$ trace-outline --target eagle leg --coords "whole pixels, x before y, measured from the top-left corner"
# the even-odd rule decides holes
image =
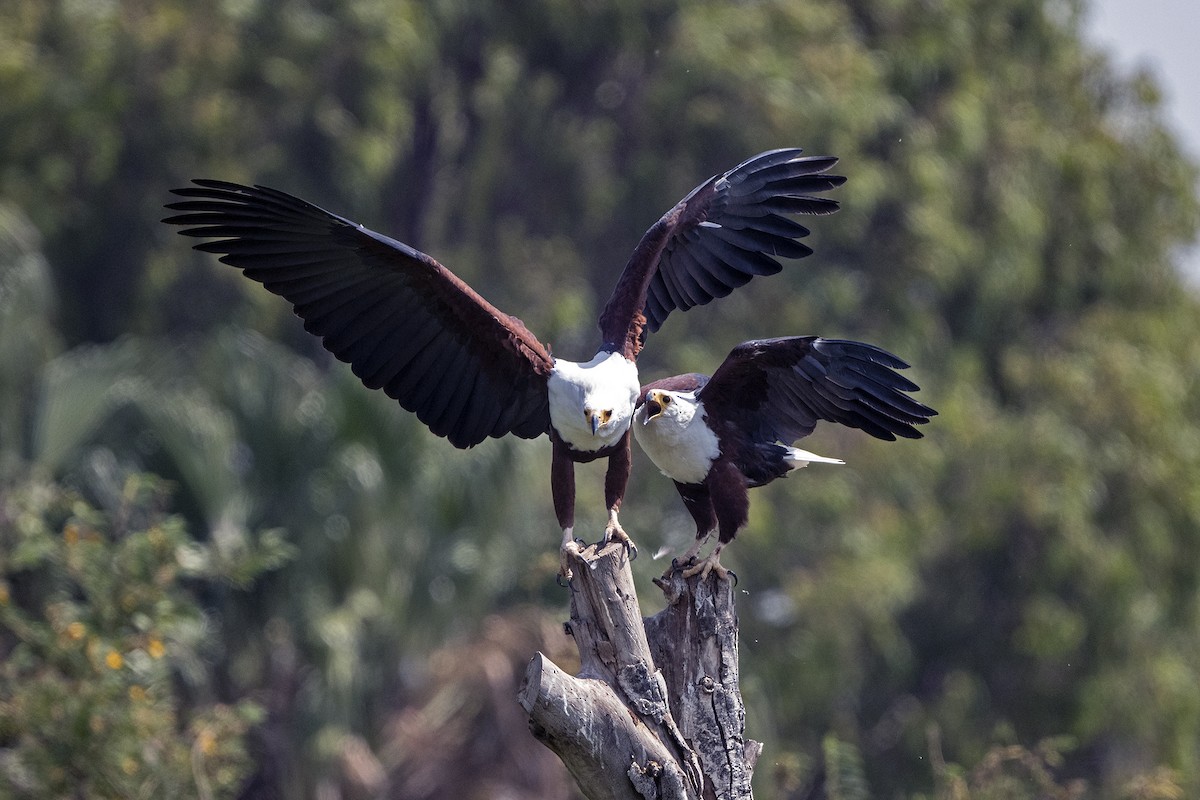
[[[606,545],[614,540],[620,541],[625,547],[630,559],[635,559],[638,551],[632,540],[619,523],[618,514],[631,472],[632,466],[631,444],[632,438],[631,430],[626,430],[622,440],[614,447],[613,451],[608,457],[608,463],[605,476],[605,499],[608,509],[608,520],[600,546]]]
[[[581,553],[580,541],[573,536],[573,528],[563,528],[563,536],[559,554],[560,560],[560,569],[556,577],[556,582],[561,586],[567,586],[574,575],[570,566],[572,559],[578,558]]]
[[[568,584],[572,577],[571,560],[580,554],[581,548],[573,536],[574,524],[575,490],[574,465],[567,446],[552,432],[552,440],[553,444],[551,470],[551,485],[553,502],[556,516],[563,533],[562,543],[560,549],[560,569],[555,581],[562,585]]]
[[[702,486],[708,491],[706,514],[693,513],[699,526],[702,521],[708,523],[715,517],[719,530],[718,543],[708,557],[683,571],[683,575],[688,578],[700,574],[702,581],[711,572],[715,572],[719,579],[736,581],[736,575],[720,565],[719,556],[724,547],[735,538],[738,530],[746,524],[749,505],[747,479],[730,460],[720,459],[713,464]]]
[[[679,564],[686,566],[695,562],[698,556],[700,550],[705,541],[709,538],[707,534],[706,535],[696,538],[693,543],[683,554],[678,560]]]

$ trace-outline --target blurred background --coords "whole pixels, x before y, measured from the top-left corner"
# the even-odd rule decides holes
[[[701,311],[673,315],[639,359],[644,378],[712,368],[745,338],[812,333],[874,342],[910,361],[921,399],[941,412],[918,442],[881,443],[852,430],[820,429],[804,447],[847,460],[845,468],[812,468],[754,493],[751,522],[723,561],[737,571],[748,735],[766,744],[754,781],[760,798],[1183,798],[1200,793],[1200,302],[1181,277],[1181,255],[1198,234],[1197,165],[1167,122],[1153,74],[1128,70],[1085,35],[1090,9],[1080,0],[821,0],[470,3],[459,0],[155,0],[9,0],[0,6],[0,797],[575,798],[564,768],[530,736],[514,698],[525,663],[539,648],[570,669],[566,592],[554,585],[558,537],[548,492],[549,442],[493,441],[459,452],[326,354],[281,301],[160,224],[169,189],[198,176],[265,184],[294,193],[431,253],[567,357],[594,352],[596,314],[640,234],[693,185],[759,151],[787,145],[841,157],[840,213],[812,221],[814,255]],[[681,551],[692,529],[672,486],[639,455],[622,519],[645,555],[633,564],[647,615],[658,609],[655,550]],[[581,472],[580,530],[603,531],[601,466]]]

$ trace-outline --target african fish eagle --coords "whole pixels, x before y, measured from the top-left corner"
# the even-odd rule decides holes
[[[631,469],[629,430],[640,388],[635,362],[648,331],[656,331],[671,311],[707,304],[758,276],[780,272],[775,256],[800,259],[813,251],[799,241],[810,232],[789,215],[825,215],[838,210],[837,201],[817,195],[841,185],[845,178],[827,173],[837,158],[801,155],[800,148],[764,152],[702,183],[665,214],[640,238],[598,320],[602,343],[594,356],[579,363],[556,357],[516,318],[497,309],[430,255],[286,193],[271,188],[200,179],[172,193],[185,199],[166,205],[177,213],[163,221],[180,227],[183,235],[213,239],[197,245],[289,301],[307,329],[370,388],[382,390],[459,449],[510,433],[529,440],[548,433],[552,441],[551,483],[554,508],[563,533],[563,575],[568,574],[566,553],[574,544],[574,463],[608,458],[604,492],[608,511],[604,542],[616,538],[632,546],[617,517]]]
[[[735,347],[711,377],[700,374],[677,375],[644,386],[635,413],[634,438],[659,469],[671,479],[696,524],[696,540],[681,559],[686,577],[713,571],[724,579],[728,572],[719,564],[719,555],[748,521],[749,488],[762,486],[810,463],[845,463],[793,447],[791,443],[812,433],[818,421],[825,420],[860,429],[879,439],[922,438],[913,425],[926,423],[937,412],[905,394],[920,388],[893,370],[909,367],[903,360],[875,346],[858,342],[799,336],[745,342]],[[717,545],[708,557],[693,564],[703,543],[715,528],[719,533]]]

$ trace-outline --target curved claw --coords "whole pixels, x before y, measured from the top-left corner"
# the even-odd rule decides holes
[[[605,529],[603,537],[599,545],[601,547],[605,546],[614,540],[622,543],[626,550],[630,561],[635,560],[638,554],[638,549],[631,538],[616,521],[615,519],[611,519]]]
[[[697,563],[697,559],[694,555],[685,558],[675,557],[672,558],[669,568],[665,570],[661,578],[667,581],[676,572],[681,572],[684,578],[689,577],[687,570]]]
[[[671,565],[671,570],[684,570],[694,565],[699,561],[698,556],[694,555],[682,557],[678,557],[672,558]]]
[[[736,573],[732,570],[726,570],[726,571],[732,583],[732,587],[736,587],[738,583],[738,577]]]
[[[699,575],[701,581],[707,578],[711,571],[719,580],[728,580],[731,574],[736,584],[736,575],[721,565],[719,559],[719,550],[714,552],[704,559],[700,560],[684,569],[682,573],[685,578],[689,578]]]

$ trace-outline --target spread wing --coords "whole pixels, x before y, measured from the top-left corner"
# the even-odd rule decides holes
[[[321,337],[324,347],[348,364],[366,386],[383,391],[460,449],[509,433],[532,439],[549,430],[547,378],[554,362],[542,344],[516,319],[495,308],[429,255],[278,190],[200,179],[193,186],[172,191],[183,199],[166,207],[180,213],[163,221],[184,227],[180,234],[214,239],[195,245],[198,250],[221,254],[220,261],[242,269],[244,274],[290,302],[309,332]]]
[[[937,412],[907,395],[920,387],[894,371],[909,367],[903,360],[871,344],[809,336],[748,341],[735,347],[697,396],[711,413],[734,422],[760,441],[792,442],[811,433],[820,419],[863,430],[877,438],[891,441],[898,437],[921,438],[922,434],[912,426],[927,423]]]
[[[605,343],[624,349],[627,356],[635,355],[643,337],[640,311],[650,332],[656,331],[673,309],[685,310],[725,296],[758,275],[772,275],[782,269],[776,257],[803,258],[813,251],[799,240],[811,232],[790,215],[826,215],[837,211],[838,201],[816,195],[842,185],[844,177],[826,174],[838,159],[824,156],[802,156],[799,147],[761,153],[698,186],[647,231],[628,262],[599,320]]]

